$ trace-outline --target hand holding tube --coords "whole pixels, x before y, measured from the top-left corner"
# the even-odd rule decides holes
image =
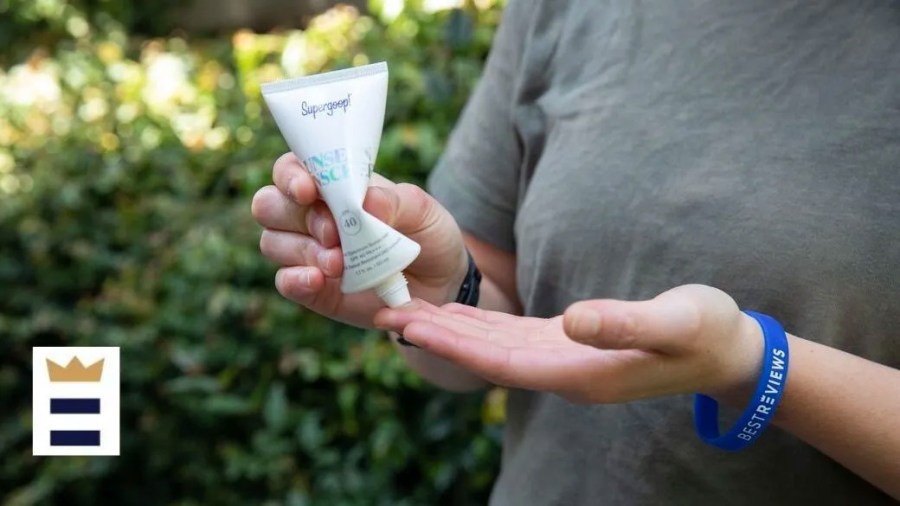
[[[388,70],[385,61],[373,64],[263,84],[261,90],[273,117],[301,168],[309,175],[336,222],[343,253],[342,293],[349,294],[371,290],[390,307],[399,307],[411,301],[407,278],[401,273],[420,255],[421,246],[368,212],[363,206],[369,187],[377,155],[384,118],[388,84]]]
[[[260,241],[261,252],[269,259],[281,266],[276,277],[276,287],[283,296],[327,317],[361,327],[372,327],[375,312],[385,305],[370,291],[346,294],[340,290],[344,268],[344,258],[334,217],[321,199],[313,179],[291,152],[276,160],[273,171],[274,186],[263,187],[253,198],[252,215],[265,228]],[[437,304],[452,301],[466,272],[466,256],[461,232],[455,221],[446,210],[421,188],[408,184],[396,184],[376,174],[366,195],[363,208],[376,218],[418,243],[422,249],[418,257],[405,271],[412,295]]]

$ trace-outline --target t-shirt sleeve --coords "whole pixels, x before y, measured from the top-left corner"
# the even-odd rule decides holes
[[[510,2],[505,11],[496,35],[481,78],[465,107],[450,137],[447,147],[428,180],[428,191],[450,211],[463,230],[488,243],[509,252],[515,252],[514,222],[517,206],[522,149],[513,121],[513,102],[524,35],[526,31],[524,9],[517,7],[524,2]]]

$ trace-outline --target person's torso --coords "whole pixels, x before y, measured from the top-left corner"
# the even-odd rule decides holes
[[[725,290],[743,307],[774,315],[793,333],[897,368],[900,363],[900,156],[900,3],[879,1],[776,1],[724,2],[552,1],[511,3],[528,21],[513,114],[525,154],[515,228],[519,294],[528,315],[558,315],[573,301],[592,298],[646,299],[684,283],[704,283]],[[504,464],[491,504],[778,504],[809,500],[821,504],[875,504],[889,500],[844,469],[778,429],[771,429],[755,447],[736,455],[704,447],[693,433],[689,396],[613,406],[573,407],[554,395],[511,392]]]

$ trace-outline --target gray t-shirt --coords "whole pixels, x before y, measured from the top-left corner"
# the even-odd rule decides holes
[[[686,282],[709,284],[730,293],[742,307],[772,314],[793,333],[898,369],[900,361],[900,2],[880,0],[787,0],[642,2],[635,0],[513,1],[507,8],[482,80],[465,110],[428,187],[467,231],[517,256],[518,293],[527,315],[556,316],[574,301],[593,298],[646,299]],[[510,392],[502,467],[490,503],[497,506],[632,504],[893,504],[887,496],[790,434],[773,427],[751,448],[735,454],[702,445],[694,433],[690,395],[613,405],[575,406],[550,393]]]

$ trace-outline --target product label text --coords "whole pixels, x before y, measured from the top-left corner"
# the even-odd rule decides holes
[[[347,151],[344,147],[312,156],[305,160],[301,161],[301,165],[314,177],[319,185],[323,187],[346,178],[349,174],[349,169]]]
[[[328,116],[333,116],[336,111],[342,111],[346,113],[351,104],[351,95],[349,92],[346,97],[341,99],[314,104],[311,104],[304,100],[301,104],[301,114],[305,117],[311,115],[315,120],[320,112]]]

